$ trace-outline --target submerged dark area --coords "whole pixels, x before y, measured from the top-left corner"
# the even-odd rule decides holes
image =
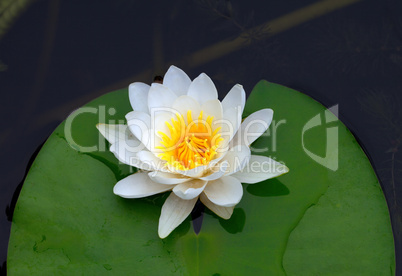
[[[254,85],[262,79],[288,86],[309,95],[328,107],[339,104],[339,118],[353,132],[370,158],[379,178],[390,210],[396,249],[397,276],[401,274],[402,248],[402,220],[401,157],[399,149],[402,137],[402,79],[402,2],[394,0],[378,1],[371,0],[313,1],[247,1],[180,0],[145,2],[126,0],[77,1],[43,0],[18,1],[4,0],[0,5],[0,81],[2,122],[0,140],[2,151],[2,182],[0,189],[2,215],[0,219],[0,264],[6,261],[10,226],[10,207],[13,203],[13,194],[23,179],[31,157],[38,147],[71,112],[92,99],[111,91],[122,88],[135,81],[152,82],[155,76],[162,75],[172,63],[181,68],[192,78],[205,71],[216,83],[221,98],[235,83],[241,83],[249,96]],[[276,181],[273,188],[260,196],[283,195],[290,192]],[[235,209],[238,219],[242,222],[244,215],[241,209]],[[193,217],[200,217],[199,209]],[[5,273],[5,262],[0,271]],[[254,188],[250,187],[248,192],[252,194]]]

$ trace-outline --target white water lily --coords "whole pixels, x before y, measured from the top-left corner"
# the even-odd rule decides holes
[[[113,189],[115,194],[125,198],[140,198],[168,191],[172,191],[162,207],[158,231],[160,238],[165,238],[188,217],[198,199],[208,208],[223,219],[230,219],[235,206],[241,200],[243,193],[242,183],[252,184],[287,173],[288,167],[265,156],[251,155],[250,144],[266,131],[272,120],[273,113],[271,109],[260,110],[250,115],[242,123],[242,114],[245,104],[246,95],[242,86],[238,84],[231,89],[222,102],[218,100],[218,95],[215,85],[204,72],[192,81],[181,69],[171,66],[164,77],[163,84],[154,83],[150,86],[146,84],[137,82],[129,85],[129,98],[133,111],[126,115],[127,125],[111,125],[101,124],[97,125],[100,132],[111,144],[110,149],[121,162],[139,168],[139,171],[119,181]]]

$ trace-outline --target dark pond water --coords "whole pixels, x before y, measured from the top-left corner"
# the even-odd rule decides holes
[[[402,96],[402,2],[397,0],[375,1],[326,1],[312,8],[305,8],[317,2],[289,0],[283,1],[216,1],[208,0],[138,1],[126,0],[72,1],[48,0],[28,1],[26,6],[5,0],[0,12],[0,89],[2,98],[0,102],[2,118],[0,139],[2,156],[0,195],[0,208],[4,210],[0,218],[0,264],[6,260],[10,223],[8,217],[13,194],[23,178],[31,156],[56,126],[74,110],[88,101],[107,92],[124,87],[134,81],[151,82],[154,75],[163,75],[171,63],[181,67],[193,78],[201,72],[206,72],[215,82],[222,96],[236,83],[242,83],[248,94],[259,80],[264,79],[293,88],[313,97],[326,106],[339,105],[339,118],[351,129],[367,152],[376,170],[390,209],[397,252],[397,263],[402,262],[402,221],[401,156],[399,149],[402,136],[401,112]]]

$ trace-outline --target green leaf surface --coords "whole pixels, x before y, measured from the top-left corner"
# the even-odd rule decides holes
[[[291,172],[278,178],[251,185],[244,184],[244,196],[229,220],[220,219],[209,211],[205,213],[201,232],[197,235],[193,232],[190,217],[164,240],[159,239],[157,232],[160,209],[168,193],[142,199],[124,199],[114,195],[112,191],[115,182],[136,171],[119,163],[108,150],[108,145],[99,135],[95,127],[98,122],[119,123],[130,110],[127,89],[104,95],[72,114],[69,120],[61,124],[47,141],[31,168],[20,195],[13,218],[7,266],[10,275],[75,274],[83,275],[126,274],[158,275],[162,274],[197,275],[394,275],[394,246],[387,205],[375,174],[368,159],[348,129],[321,105],[307,96],[285,87],[263,81],[254,88],[247,102],[244,116],[265,107],[274,109],[274,121],[267,133],[252,145],[253,154],[270,156],[286,163]],[[327,132],[329,128],[337,131],[338,147],[327,150]],[[321,124],[307,129],[305,125],[318,115]],[[328,160],[321,164],[312,159],[307,151]],[[338,169],[333,170],[326,167],[336,161]],[[95,152],[88,149],[94,146],[98,147]]]

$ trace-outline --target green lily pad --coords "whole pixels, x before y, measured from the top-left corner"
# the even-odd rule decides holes
[[[244,185],[244,198],[235,208],[232,218],[226,221],[206,210],[201,231],[198,235],[193,232],[190,217],[164,240],[159,239],[157,229],[161,206],[167,197],[167,193],[142,199],[124,199],[114,195],[111,190],[116,182],[134,171],[129,167],[119,163],[109,151],[104,139],[100,139],[95,126],[98,122],[118,123],[130,109],[126,89],[102,96],[77,111],[58,127],[45,144],[31,168],[23,187],[14,214],[9,247],[7,268],[10,274],[24,275],[47,274],[73,274],[94,275],[112,273],[119,275],[131,274],[238,275],[247,274],[254,275],[393,275],[395,268],[393,238],[387,205],[375,174],[368,159],[348,129],[321,105],[307,96],[285,87],[263,81],[254,88],[247,102],[244,116],[266,107],[274,109],[274,121],[267,133],[252,145],[254,154],[270,156],[285,162],[290,169],[289,173],[278,178],[251,185]],[[98,147],[95,152],[90,147]]]

